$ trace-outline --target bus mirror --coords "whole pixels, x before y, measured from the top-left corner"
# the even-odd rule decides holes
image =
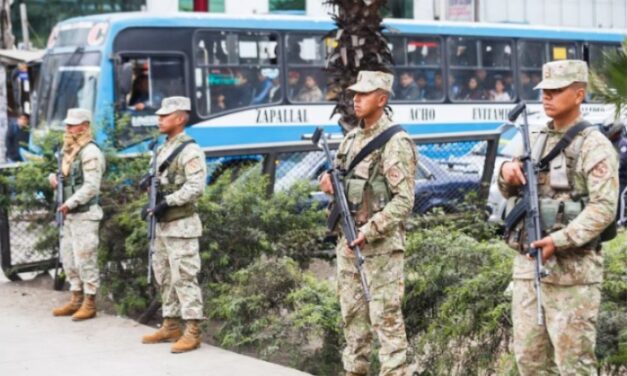
[[[133,71],[132,65],[129,61],[125,63],[123,63],[119,71],[118,86],[120,91],[123,96],[127,95],[131,90]]]

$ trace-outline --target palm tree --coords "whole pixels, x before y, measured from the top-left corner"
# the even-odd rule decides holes
[[[627,39],[623,44],[620,49],[604,53],[603,60],[600,69],[591,71],[591,84],[593,91],[593,96],[606,103],[615,105],[615,119],[619,119],[625,109],[627,102]]]
[[[345,89],[355,82],[359,70],[377,70],[391,72],[392,58],[387,39],[382,32],[385,28],[382,24],[382,12],[388,0],[328,0],[324,3],[331,6],[334,11],[333,19],[337,26],[324,37],[325,41],[333,41],[327,44],[328,48],[326,70],[329,74],[327,99],[335,101],[336,105],[331,116],[339,113],[341,117],[339,122],[345,133],[356,126],[358,122],[354,114],[351,95]]]

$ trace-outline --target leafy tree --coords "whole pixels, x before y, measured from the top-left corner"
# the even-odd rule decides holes
[[[605,103],[613,104],[615,108],[615,118],[618,119],[623,111],[627,100],[627,41],[625,41],[620,50],[610,52],[605,54],[601,68],[597,71],[591,71],[591,83],[594,91],[594,95]]]

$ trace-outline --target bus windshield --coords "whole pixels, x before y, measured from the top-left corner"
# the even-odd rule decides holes
[[[40,82],[36,124],[40,127],[61,128],[68,109],[77,107],[88,109],[93,112],[95,108],[97,88],[100,71],[99,65],[100,53],[96,52],[85,53],[78,47],[74,53],[49,55],[45,57],[42,67]]]

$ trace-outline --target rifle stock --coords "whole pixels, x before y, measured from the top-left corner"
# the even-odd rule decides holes
[[[331,179],[335,204],[335,207],[332,214],[334,218],[328,223],[340,221],[343,233],[349,246],[357,237],[357,233],[355,223],[350,211],[341,178],[340,173],[337,169],[331,168],[329,172]],[[362,254],[359,246],[350,247],[355,254],[355,266],[360,276],[361,283],[365,299],[368,303],[371,298],[365,273],[363,269],[363,264],[365,259]],[[323,128],[317,128],[313,136],[312,140],[314,144],[318,145],[318,141],[322,139],[322,146],[329,166],[333,167],[333,160],[328,145],[326,136],[323,132]]]
[[[530,249],[532,243],[542,238],[539,204],[538,190],[537,165],[532,156],[529,134],[530,134],[527,116],[526,106],[526,102],[520,102],[508,115],[509,120],[513,122],[523,113],[523,121],[520,127],[524,148],[524,152],[521,160],[527,183],[523,186],[523,200],[526,206],[525,215],[525,227],[527,235],[527,242],[530,248],[529,252],[534,258],[534,286],[536,294],[536,298],[537,308],[536,313],[538,325],[544,325],[544,314],[542,306],[541,283],[541,279],[547,275],[542,263],[542,250],[537,248]]]

